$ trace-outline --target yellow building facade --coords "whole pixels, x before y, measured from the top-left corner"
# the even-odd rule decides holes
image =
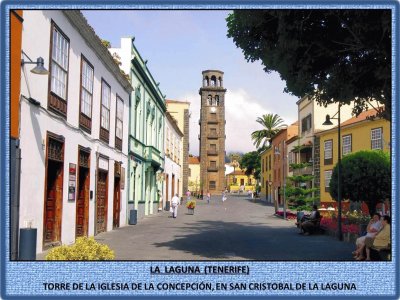
[[[189,173],[188,188],[191,193],[197,194],[201,192],[202,186],[200,180],[200,162],[199,157],[195,156],[189,156],[188,162],[189,164]]]
[[[342,157],[348,154],[363,150],[382,150],[386,152],[390,152],[390,122],[383,119],[368,120],[367,117],[377,114],[373,109],[367,111],[362,113],[358,117],[354,117],[341,123],[341,153]],[[316,136],[320,138],[320,203],[326,207],[335,202],[331,197],[329,193],[329,184],[332,174],[333,169],[338,161],[338,128],[337,127],[317,133]]]
[[[261,153],[261,174],[260,178],[261,182],[261,190],[260,195],[261,199],[265,199],[268,203],[273,203],[273,188],[272,184],[274,179],[273,176],[273,168],[274,158],[273,147],[270,147],[270,148]]]
[[[227,187],[230,192],[239,192],[240,190],[244,192],[251,191],[255,191],[256,184],[256,180],[253,175],[247,176],[245,173],[245,171],[239,168],[236,168],[236,170],[226,175],[226,181],[228,186]]]

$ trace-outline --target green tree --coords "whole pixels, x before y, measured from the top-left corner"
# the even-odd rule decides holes
[[[319,189],[315,188],[309,188],[310,182],[316,177],[312,175],[296,175],[287,177],[287,185],[285,189],[286,198],[289,208],[300,210],[306,210],[311,211],[313,205],[317,199],[317,197],[313,197],[313,193]],[[297,164],[289,164],[293,170],[299,170],[311,165],[310,163],[299,163]]]
[[[391,175],[390,158],[389,154],[382,151],[371,150],[357,152],[344,156],[341,162],[341,183],[342,199],[348,199],[353,202],[365,201],[368,206],[371,216],[375,211],[376,204],[387,199],[391,199]],[[331,197],[337,201],[338,185],[338,166],[337,163],[333,170],[329,188]]]
[[[257,118],[256,122],[260,124],[264,127],[262,130],[259,130],[252,132],[251,137],[253,141],[253,144],[259,149],[261,145],[261,148],[265,149],[267,146],[267,142],[269,142],[272,137],[280,130],[280,126],[282,125],[283,121],[278,114],[266,114],[261,117]]]
[[[253,151],[251,152],[245,153],[242,157],[240,161],[240,165],[242,169],[245,169],[245,173],[248,177],[252,174],[257,181],[260,177],[261,167],[261,162],[260,155],[257,151]]]
[[[261,60],[266,72],[277,71],[286,83],[285,91],[299,97],[308,95],[323,105],[336,102],[347,104],[354,100],[355,105],[353,112],[357,115],[366,109],[367,104],[382,104],[386,107],[376,107],[378,115],[390,120],[391,115],[391,58],[392,54],[391,29],[391,9],[331,9],[327,10],[315,9],[285,9],[283,10],[236,10],[227,17],[228,37],[232,38],[237,47],[241,48],[247,61]]]

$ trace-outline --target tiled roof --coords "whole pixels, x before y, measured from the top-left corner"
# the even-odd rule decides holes
[[[198,156],[192,156],[194,157],[189,156],[188,161],[189,164],[200,164],[200,161]]]
[[[366,120],[367,117],[371,117],[376,115],[377,113],[378,112],[374,109],[368,109],[370,110],[364,111],[359,115],[357,117],[353,117],[341,123],[341,126],[344,126],[352,124]]]

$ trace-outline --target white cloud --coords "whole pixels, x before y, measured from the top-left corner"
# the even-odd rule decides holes
[[[256,149],[251,139],[251,132],[261,129],[261,125],[256,122],[257,117],[264,115],[262,114],[272,113],[254,100],[252,96],[247,93],[244,89],[240,89],[236,90],[228,90],[225,96],[226,130],[226,152],[236,151],[245,152],[253,151]],[[190,108],[191,113],[190,126],[190,135],[189,140],[190,144],[190,148],[189,152],[197,156],[199,152],[199,142],[198,138],[200,127],[198,123],[200,116],[200,94],[187,94],[184,96],[179,98],[181,101],[186,100],[191,103]]]

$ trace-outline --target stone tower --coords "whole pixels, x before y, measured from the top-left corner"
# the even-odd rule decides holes
[[[225,188],[225,98],[226,89],[223,86],[223,72],[216,70],[207,70],[202,72],[203,78],[203,84],[199,91],[201,98],[201,105],[199,125],[200,125],[200,134],[199,138],[200,142],[200,164],[201,188],[204,194],[209,190],[213,194],[220,194]]]

